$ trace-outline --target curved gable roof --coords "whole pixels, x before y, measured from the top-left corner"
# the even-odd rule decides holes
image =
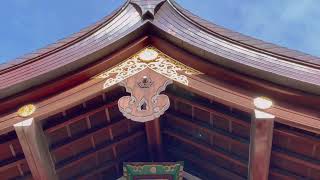
[[[278,83],[283,85],[310,92],[315,93],[320,89],[320,58],[309,55],[258,40],[224,28],[202,19],[194,15],[180,6],[176,2],[169,0],[132,0],[126,2],[124,5],[105,18],[93,25],[65,39],[59,41],[49,46],[0,66],[0,98],[8,96],[58,77],[92,62],[114,51],[118,48],[129,42],[141,33],[150,33],[141,31],[145,24],[152,24],[155,28],[153,33],[164,35],[168,40],[173,42],[178,46],[208,60],[218,64],[232,68],[240,72]]]

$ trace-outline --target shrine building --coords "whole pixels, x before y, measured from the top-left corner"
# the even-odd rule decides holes
[[[100,21],[62,40],[34,52],[0,65],[0,180],[73,180],[78,179],[95,180],[139,179],[176,180],[227,180],[273,180],[320,179],[320,58],[265,42],[227,29],[202,19],[182,7],[173,0],[128,0],[123,5]]]

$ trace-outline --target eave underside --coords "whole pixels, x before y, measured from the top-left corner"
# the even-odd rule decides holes
[[[122,163],[126,161],[150,161],[153,154],[148,151],[147,137],[144,123],[138,123],[125,119],[119,111],[116,103],[118,98],[126,94],[123,88],[118,87],[87,100],[80,102],[76,105],[44,119],[41,122],[41,128],[44,132],[57,175],[59,179],[72,179],[76,178],[91,179],[101,179],[105,178],[116,179],[122,176]],[[202,179],[211,179],[212,177],[224,179],[247,179],[250,137],[250,114],[233,107],[215,101],[207,97],[202,96],[183,87],[172,85],[164,92],[170,97],[171,105],[169,110],[160,118],[161,128],[162,145],[164,152],[164,161],[185,161],[185,170]],[[318,155],[320,139],[318,134],[308,132],[301,129],[290,127],[277,122],[273,131],[273,140],[269,178],[273,179],[292,178],[301,178],[318,179],[320,170],[320,159]],[[21,149],[20,144],[13,131],[8,134],[1,136],[1,176],[8,178],[32,178],[24,159],[24,155]]]
[[[126,95],[124,89],[116,86],[106,90],[102,90],[104,80],[91,79],[81,84],[52,96],[40,99],[36,104],[38,108],[33,117],[40,126],[45,135],[45,139],[55,174],[58,179],[72,179],[77,178],[90,179],[117,178],[122,176],[122,163],[126,161],[152,161],[153,157],[159,155],[149,151],[148,136],[156,136],[147,132],[144,123],[136,123],[123,117],[118,109],[117,101],[121,96]],[[162,141],[163,157],[162,161],[184,161],[186,171],[204,179],[217,178],[246,179],[248,175],[249,154],[251,121],[252,103],[252,93],[236,86],[230,86],[227,81],[219,81],[206,75],[202,75],[197,77],[189,76],[189,87],[176,83],[168,88],[164,93],[170,97],[171,105],[169,109],[160,119],[161,128],[160,135]],[[278,116],[273,130],[273,142],[270,159],[269,178],[277,179],[286,178],[307,178],[314,179],[318,176],[320,159],[318,157],[319,129],[311,125],[295,122],[299,118],[309,123],[316,122],[305,113],[287,109],[294,119],[281,120],[284,116],[281,108],[277,107],[272,112]],[[12,137],[9,141],[5,134],[1,138],[3,155],[0,173],[9,178],[31,178],[32,164],[27,165],[25,159],[30,159],[30,154],[23,153],[20,146],[24,146],[24,141],[18,138],[12,130],[12,124],[25,120],[13,113],[7,117],[13,118],[3,122],[1,128],[7,126],[6,130]],[[197,62],[199,70],[208,73],[211,67],[206,70],[207,66],[200,61],[188,60],[189,55],[180,51],[176,56],[186,60],[181,62],[190,65]],[[138,46],[135,52],[150,43],[161,42],[160,38],[155,38]],[[164,45],[177,52],[175,48],[167,44],[158,44],[161,50]],[[114,64],[124,59],[113,60]],[[17,145],[13,145],[12,138]],[[295,113],[301,113],[297,117]],[[114,56],[119,56],[120,52]]]
[[[237,107],[242,110],[248,112],[253,111],[252,99],[260,95],[267,96],[275,100],[275,107],[270,110],[278,116],[277,121],[314,132],[319,132],[318,123],[318,115],[317,110],[320,104],[319,99],[312,95],[286,89],[270,84],[265,84],[259,80],[239,74],[209,63],[204,60],[184,51],[177,47],[157,37],[144,37],[123,49],[118,51],[110,56],[106,57],[99,62],[70,76],[58,80],[58,82],[49,83],[42,87],[36,88],[20,96],[11,98],[1,103],[3,107],[0,111],[4,115],[0,118],[1,124],[1,131],[8,131],[16,123],[23,119],[15,114],[16,109],[27,102],[34,102],[39,110],[36,114],[37,119],[41,119],[45,116],[49,115],[63,108],[67,108],[84,99],[87,99],[100,92],[103,81],[95,79],[87,79],[117,64],[129,57],[134,53],[151,44],[172,57],[181,60],[181,62],[191,67],[194,67],[205,74],[198,77],[189,77],[193,80],[190,87],[203,94],[216,98],[219,102],[228,104]]]

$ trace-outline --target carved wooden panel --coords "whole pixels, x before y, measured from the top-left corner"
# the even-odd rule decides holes
[[[175,81],[184,85],[188,86],[189,82],[187,75],[198,75],[203,73],[185,65],[178,61],[171,58],[152,46],[150,46],[143,49],[126,60],[110,69],[109,69],[98,75],[94,78],[101,78],[106,79],[102,89],[106,89],[116,84],[123,85],[132,96],[126,96],[120,99],[118,103],[119,109],[123,114],[123,115],[129,119],[140,122],[144,122],[152,120],[159,117],[161,115],[167,110],[170,104],[168,96],[159,94],[165,89],[167,85]]]
[[[142,71],[122,81],[120,84],[125,87],[127,92],[129,92],[132,96],[125,96],[119,99],[118,103],[119,109],[125,117],[134,121],[143,122],[149,121],[159,117],[161,115],[169,108],[170,104],[169,98],[165,95],[160,93],[165,90],[166,86],[172,83],[172,80],[148,68],[147,68]]]

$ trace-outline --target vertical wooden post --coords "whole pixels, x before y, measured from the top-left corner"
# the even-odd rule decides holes
[[[56,175],[55,168],[54,164],[51,157],[46,139],[43,131],[41,127],[35,122],[33,118],[29,119],[21,122],[14,125],[14,127],[23,151],[28,164],[34,179],[39,180],[54,180],[58,179]]]
[[[162,139],[161,136],[160,121],[158,117],[157,119],[150,121],[146,122],[145,125],[146,133],[147,137],[149,154],[152,161],[162,161],[163,159]]]
[[[248,175],[250,180],[266,180],[268,179],[270,160],[272,145],[273,130],[274,122],[274,116],[268,113],[258,110],[254,110],[254,114],[252,116],[251,126],[250,141],[250,146],[249,167],[249,171]]]

